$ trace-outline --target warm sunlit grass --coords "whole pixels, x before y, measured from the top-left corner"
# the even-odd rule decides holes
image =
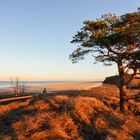
[[[119,113],[119,98],[118,89],[113,86],[101,86],[88,91],[69,91],[61,92],[57,94],[49,95],[42,95],[38,96],[33,99],[29,99],[25,101],[14,102],[9,104],[0,106],[0,140],[10,140],[14,139],[25,140],[92,140],[96,139],[101,140],[132,140],[140,138],[140,124],[139,126],[140,118],[139,116],[140,112],[139,108],[139,103],[131,102],[130,101],[130,111],[124,115]],[[134,110],[131,107],[135,105]]]

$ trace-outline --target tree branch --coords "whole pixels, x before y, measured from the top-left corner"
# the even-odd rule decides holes
[[[129,80],[125,82],[125,85],[127,85],[135,78],[137,73],[137,69],[134,69],[134,72]]]

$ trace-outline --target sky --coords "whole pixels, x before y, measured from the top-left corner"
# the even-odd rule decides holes
[[[140,0],[1,0],[0,3],[0,80],[9,80],[12,78],[18,77],[23,80],[53,81],[72,80],[103,80],[105,77],[117,74],[117,70],[116,65],[110,66],[112,67],[107,67],[100,63],[93,65],[93,60],[88,57],[86,59],[75,64],[74,65],[68,57],[77,46],[76,44],[71,44],[70,42],[72,38],[76,33],[83,25],[83,21],[88,20],[95,20],[96,18],[100,18],[102,14],[109,13],[116,13],[117,15],[121,15],[130,12],[135,12],[140,5]]]

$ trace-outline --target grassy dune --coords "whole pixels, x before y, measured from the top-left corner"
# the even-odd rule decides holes
[[[119,98],[118,89],[114,86],[110,86],[104,85],[104,86],[93,88],[92,90],[84,91],[67,91],[61,92],[57,94],[41,95],[28,100],[9,103],[4,105],[0,105],[0,140],[55,140],[117,140],[131,140],[140,139],[140,105],[139,101],[129,101],[129,112],[126,114],[120,114],[119,109]],[[128,92],[137,93],[139,90],[132,90]]]

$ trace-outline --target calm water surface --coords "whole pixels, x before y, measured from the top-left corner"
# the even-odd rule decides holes
[[[36,85],[49,84],[63,83],[74,82],[102,82],[100,81],[31,81],[23,82],[24,81],[20,82],[20,85],[24,85],[22,84],[27,85]],[[0,81],[0,87],[8,87],[14,85],[16,84],[14,83],[9,82],[11,81]]]

